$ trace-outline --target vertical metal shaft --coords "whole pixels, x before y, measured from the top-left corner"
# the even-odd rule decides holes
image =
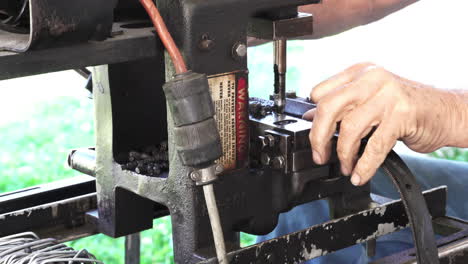
[[[125,264],[139,264],[140,262],[140,233],[134,233],[136,234],[132,234],[125,237]]]
[[[274,93],[274,97],[275,111],[279,114],[283,114],[286,102],[286,81],[287,59],[287,39],[274,40],[274,67],[275,81],[274,86],[275,88]]]
[[[226,254],[226,250],[223,232],[220,220],[219,212],[217,207],[216,202],[214,191],[213,184],[203,185],[203,189],[208,211],[212,229],[217,257],[220,264],[227,264],[228,262]]]

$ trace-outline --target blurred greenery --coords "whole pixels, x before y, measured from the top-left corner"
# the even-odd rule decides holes
[[[45,99],[35,101],[27,115],[18,114],[24,109],[10,109],[5,106],[0,117],[0,129],[2,137],[0,141],[0,193],[80,175],[66,166],[66,158],[70,149],[94,145],[93,102],[85,97],[67,96],[52,96]],[[166,217],[154,221],[154,229],[142,232],[142,263],[173,263],[171,231],[170,219]],[[250,78],[251,96],[267,98],[270,94],[273,86],[272,63],[272,44],[267,44],[249,51],[249,58],[255,58],[255,63],[249,63],[250,74],[256,78]],[[94,253],[98,258],[106,263],[117,264],[123,263],[124,257],[124,238],[112,239],[102,235],[97,235],[68,243],[74,248],[85,248]],[[444,149],[430,155],[439,158],[468,161],[468,152],[460,149]],[[299,67],[294,62],[289,65],[287,78],[290,87],[298,87],[299,80],[303,77]],[[296,42],[291,42],[289,49],[289,54],[300,54],[304,47]],[[241,233],[242,246],[247,246],[254,243],[256,237]],[[23,93],[29,95],[28,100],[33,96],[35,87],[21,87]],[[5,95],[7,89],[1,92]],[[3,104],[9,105],[6,100]]]
[[[443,148],[433,153],[430,153],[429,156],[437,158],[458,161],[468,161],[468,149],[452,148]]]
[[[251,97],[269,98],[273,91],[273,83],[274,81],[273,76],[273,45],[269,43],[249,49],[249,58],[254,58],[255,61],[250,60],[248,65],[249,69],[249,75],[255,77],[249,79],[249,93]],[[299,41],[288,41],[288,61],[287,78],[288,90],[290,88],[299,93],[301,89],[309,89],[312,87],[301,87],[301,82],[304,72],[300,70],[300,54],[302,54],[305,48],[303,42]]]

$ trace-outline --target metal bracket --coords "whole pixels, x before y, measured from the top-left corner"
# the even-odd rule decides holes
[[[313,15],[306,13],[298,13],[297,17],[285,19],[274,21],[266,19],[260,18],[253,18],[250,22],[248,26],[248,36],[268,40],[292,39],[314,34],[313,33]]]

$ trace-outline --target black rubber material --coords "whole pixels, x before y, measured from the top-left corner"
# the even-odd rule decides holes
[[[418,264],[437,264],[439,263],[437,246],[432,224],[432,218],[428,210],[427,205],[423,196],[422,191],[416,179],[404,162],[393,150],[384,162],[382,168],[387,175],[391,178],[401,196],[408,218],[412,228],[413,238],[415,244],[417,255]]]
[[[208,81],[206,75],[192,72],[187,72],[185,73],[176,75],[174,79],[166,83],[163,87],[166,97],[168,106],[170,110],[176,127],[192,125],[210,118],[215,115],[214,107],[210,92]]]

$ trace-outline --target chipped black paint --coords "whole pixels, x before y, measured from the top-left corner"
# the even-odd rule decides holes
[[[373,209],[365,211],[309,228],[305,230],[274,239],[230,253],[230,264],[263,263],[299,263],[316,257],[325,255],[347,247],[367,241],[402,229],[408,226],[408,220],[403,203],[399,200]],[[425,197],[433,217],[445,216],[445,204],[446,188],[438,188],[425,193]],[[199,263],[201,264],[213,264],[217,263],[215,259],[213,259]]]

